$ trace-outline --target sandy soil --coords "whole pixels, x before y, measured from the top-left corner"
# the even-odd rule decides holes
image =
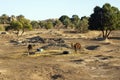
[[[17,43],[10,40],[12,40],[16,39],[14,34],[0,34],[0,80],[120,80],[120,31],[115,31],[110,35],[110,39],[105,41],[101,40],[97,37],[100,37],[101,33],[96,31],[89,32],[84,34],[72,33],[65,32],[62,30],[41,30],[37,31],[30,31],[25,33],[20,39],[21,41],[25,41],[25,43]],[[45,43],[39,42],[37,42],[31,43],[35,45],[33,51],[36,51],[37,48],[43,47],[45,48],[43,52],[36,52],[36,54],[32,55],[28,55],[27,48],[28,43],[26,41],[36,36],[45,39]],[[82,49],[76,54],[70,47],[70,43],[73,42],[80,42],[82,46]],[[59,43],[53,39],[57,39],[58,38],[62,38],[64,41],[64,43],[60,43],[62,45],[58,45]],[[68,51],[71,53],[69,54],[63,54],[62,55],[63,51]],[[58,44],[56,45],[51,45],[53,44]]]

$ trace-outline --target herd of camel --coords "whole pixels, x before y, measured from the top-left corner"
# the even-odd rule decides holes
[[[81,49],[81,44],[77,42],[78,43],[71,43],[71,47],[75,52],[76,54],[77,52],[77,51]],[[32,53],[31,52],[33,48],[33,47],[30,43],[27,48],[28,49],[28,53]]]

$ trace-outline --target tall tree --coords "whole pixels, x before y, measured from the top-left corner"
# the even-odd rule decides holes
[[[94,9],[94,13],[92,14],[91,15],[89,19],[89,26],[90,24],[89,29],[96,30],[101,30],[103,34],[103,38],[106,39],[108,38],[112,30],[113,30],[117,29],[118,25],[119,17],[117,17],[119,13],[119,9],[110,5],[111,4],[108,3],[104,4],[102,8],[98,7],[100,6],[96,6]]]

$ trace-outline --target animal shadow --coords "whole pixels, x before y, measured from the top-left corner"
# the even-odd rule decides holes
[[[114,57],[112,56],[107,56],[99,55],[94,56],[98,58],[101,60],[106,60]]]
[[[89,50],[94,50],[98,48],[99,47],[101,46],[98,45],[94,45],[96,46],[89,46],[85,48]]]
[[[56,75],[51,76],[52,80],[55,80],[59,78],[63,78],[63,76],[59,74],[54,74]]]

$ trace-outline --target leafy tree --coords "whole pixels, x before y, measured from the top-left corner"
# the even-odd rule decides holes
[[[47,29],[49,29],[53,28],[53,23],[50,21],[48,21],[45,25],[46,30]]]
[[[80,19],[78,15],[73,15],[71,19],[71,22],[74,24],[78,23]]]
[[[26,30],[32,30],[32,25],[30,24],[30,20],[26,19],[24,20],[24,24],[22,24],[23,26],[21,35],[22,37],[22,35],[25,31]]]
[[[8,24],[9,22],[9,16],[5,14],[4,13],[1,17],[0,15],[0,23],[3,24]]]
[[[36,21],[31,21],[31,24],[34,29],[38,29],[39,27],[39,23]]]
[[[11,25],[7,28],[14,30],[18,32],[16,33],[18,38],[19,34],[19,32],[23,27],[23,25],[18,21],[13,21],[9,24]]]
[[[16,16],[15,15],[11,15],[10,18],[10,22],[15,21],[16,21]]]
[[[59,19],[61,22],[64,22],[65,19],[71,19],[66,15],[61,16]]]
[[[45,28],[46,22],[47,21],[39,21],[39,24],[41,28]]]
[[[67,29],[69,27],[71,23],[70,19],[68,19],[66,18],[63,23]]]
[[[30,20],[26,19],[23,15],[19,15],[18,17],[17,15],[17,21],[19,21],[22,25],[23,26],[21,30],[22,30],[21,37],[22,35],[25,31],[26,30],[31,30],[32,29],[32,25],[30,24]]]
[[[59,18],[59,19],[63,24],[63,26],[64,24],[66,28],[69,26],[71,22],[69,17],[66,15],[64,15]]]
[[[88,22],[88,17],[84,17],[86,16],[82,17],[79,23],[79,27],[77,28],[81,33],[89,31],[88,30],[88,25],[89,27]]]
[[[10,23],[10,26],[6,27],[6,30],[13,30],[18,32],[16,33],[18,38],[21,36],[22,36],[22,35],[25,31],[26,30],[31,30],[32,29],[32,25],[30,24],[30,20],[26,19],[23,15],[20,15],[16,17],[12,16],[16,19],[14,21],[13,19]],[[21,33],[19,32],[22,31]],[[19,37],[19,35],[20,35],[20,36]]]
[[[60,29],[63,25],[61,21],[57,19],[57,20],[54,21],[53,25],[54,25],[56,29]]]
[[[80,19],[78,15],[73,15],[71,19],[72,26],[73,25],[74,25],[73,28],[74,26],[77,30],[78,27],[80,27]]]
[[[91,14],[89,21],[89,26],[90,24],[89,29],[96,30],[101,30],[103,34],[103,38],[106,39],[108,38],[112,30],[113,30],[117,29],[118,25],[119,20],[120,21],[118,16],[119,12],[118,8],[112,6],[108,3],[106,3],[106,5],[105,3],[101,9],[99,6],[97,6],[94,8],[94,12],[95,13]]]

